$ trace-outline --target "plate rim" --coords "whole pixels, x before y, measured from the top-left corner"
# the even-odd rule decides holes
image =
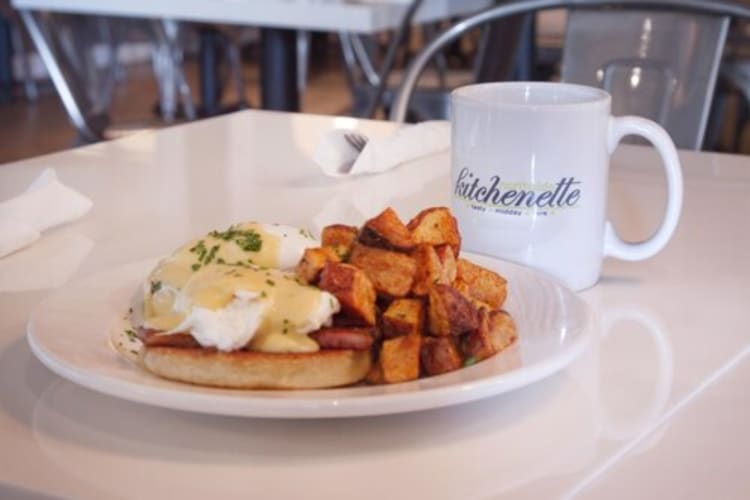
[[[362,417],[404,413],[452,406],[506,393],[543,380],[564,369],[582,353],[592,337],[593,316],[589,306],[575,293],[544,273],[520,264],[489,256],[464,252],[468,255],[491,260],[503,265],[516,267],[561,290],[580,307],[583,317],[580,334],[563,349],[529,366],[468,381],[398,393],[313,399],[304,395],[312,391],[273,391],[273,394],[292,393],[298,396],[293,398],[265,397],[256,391],[246,399],[201,391],[215,389],[185,384],[189,390],[182,390],[178,387],[155,387],[105,374],[92,373],[69,362],[59,359],[39,342],[35,329],[37,317],[47,304],[57,299],[68,289],[81,287],[100,276],[121,271],[126,268],[156,262],[155,258],[134,261],[84,276],[63,286],[38,303],[29,316],[26,337],[32,352],[43,365],[62,378],[98,393],[152,406],[205,414],[255,418],[275,418],[298,419]],[[114,362],[128,363],[112,349]],[[242,390],[226,389],[241,395]],[[216,405],[217,398],[222,400],[222,405]],[[132,369],[142,369],[130,363]],[[518,342],[510,348],[518,348]],[[109,335],[102,340],[109,341]]]

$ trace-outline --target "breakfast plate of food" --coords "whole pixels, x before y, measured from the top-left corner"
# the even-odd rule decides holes
[[[566,367],[586,347],[591,321],[586,306],[575,294],[543,274],[515,264],[462,251],[458,224],[448,208],[431,206],[404,223],[390,207],[357,227],[337,224],[324,227],[319,240],[307,231],[283,225],[245,222],[208,233],[185,244],[166,257],[133,263],[71,283],[44,300],[31,314],[27,338],[36,357],[58,375],[93,390],[137,402],[181,410],[237,416],[296,418],[344,417],[398,413],[454,405],[506,392],[533,383]]]

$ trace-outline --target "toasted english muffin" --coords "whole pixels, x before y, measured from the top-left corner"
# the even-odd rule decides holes
[[[141,361],[148,370],[157,375],[172,380],[206,386],[243,389],[317,389],[343,386],[353,384],[364,379],[371,367],[371,355],[369,350],[360,351],[348,350],[323,350],[311,353],[267,353],[243,350],[224,352],[200,348],[183,348],[159,346],[144,346],[141,352]]]

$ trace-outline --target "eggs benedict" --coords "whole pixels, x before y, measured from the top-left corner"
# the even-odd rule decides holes
[[[350,384],[364,377],[370,366],[370,355],[367,348],[357,350],[345,349],[323,350],[312,334],[331,324],[333,315],[339,312],[341,307],[336,297],[328,292],[300,282],[292,271],[306,249],[319,244],[308,232],[291,227],[250,222],[234,225],[223,231],[214,231],[183,246],[161,261],[151,272],[134,298],[131,319],[142,342],[141,361],[147,369],[166,378],[206,385],[248,388],[313,388]]]

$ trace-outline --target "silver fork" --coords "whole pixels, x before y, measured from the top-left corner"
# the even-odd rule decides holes
[[[350,172],[357,158],[367,144],[368,138],[365,136],[356,132],[347,132],[343,136],[347,143],[357,152],[357,156],[351,161],[340,166],[339,173],[346,174]]]
[[[343,135],[348,144],[352,146],[356,151],[361,152],[365,147],[368,141],[367,137],[361,134],[354,132],[349,132]]]

